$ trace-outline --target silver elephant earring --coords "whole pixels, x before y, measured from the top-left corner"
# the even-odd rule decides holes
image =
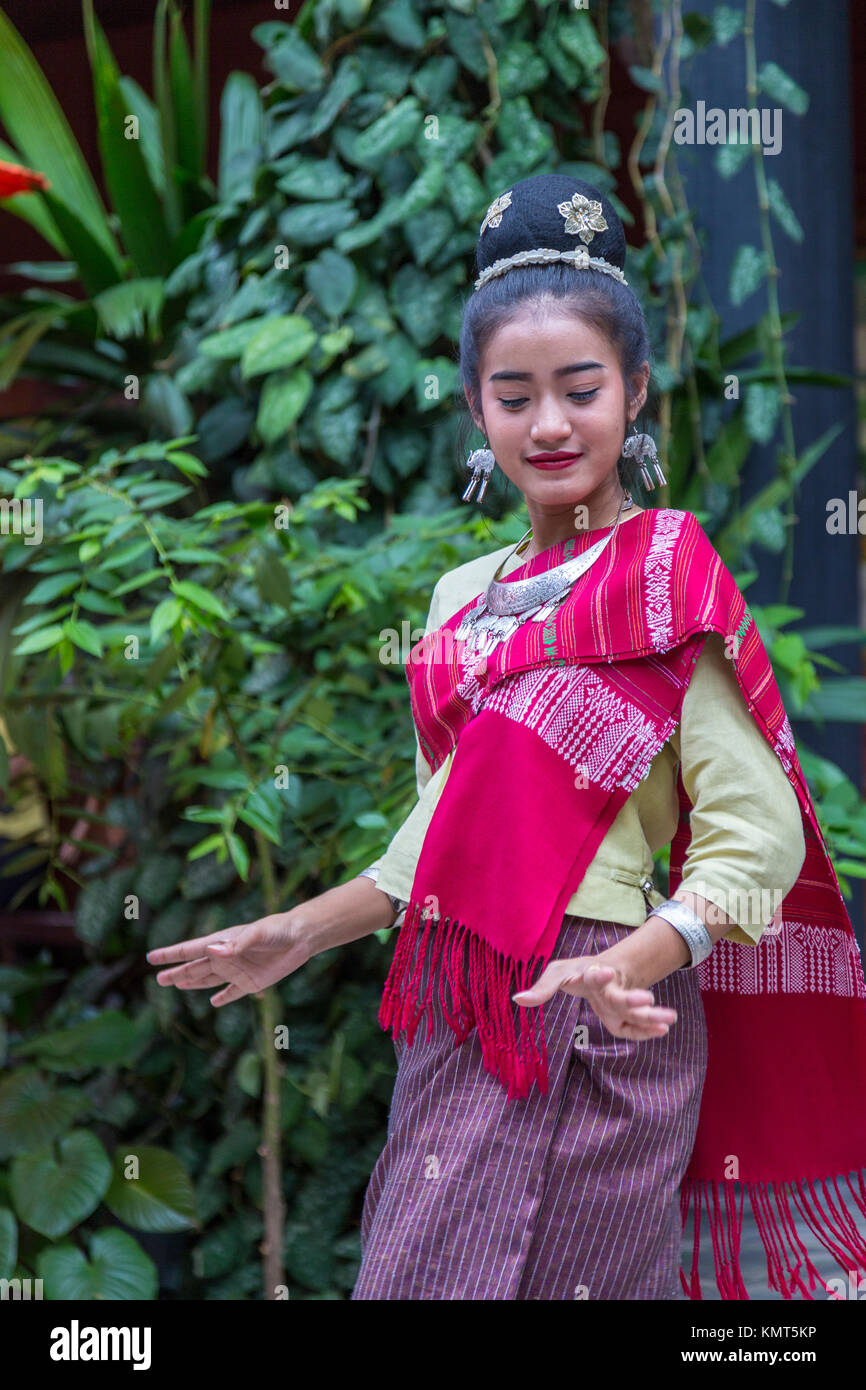
[[[625,440],[622,450],[622,455],[627,458],[636,458],[640,471],[642,482],[647,491],[653,490],[656,486],[656,481],[651,476],[645,463],[645,459],[649,459],[651,466],[654,470],[659,484],[665,486],[667,481],[661,468],[655,443],[650,435],[637,432],[637,425],[633,423],[634,434]]]
[[[487,447],[474,450],[465,461],[465,467],[472,470],[472,476],[462,496],[462,501],[469,501],[480,478],[481,484],[476,501],[480,503],[483,498],[496,462],[492,451]]]

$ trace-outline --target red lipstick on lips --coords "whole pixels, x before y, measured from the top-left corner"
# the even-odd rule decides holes
[[[542,453],[526,457],[527,461],[534,466],[541,468],[549,469],[564,468],[581,456],[579,453],[558,451],[553,453]]]

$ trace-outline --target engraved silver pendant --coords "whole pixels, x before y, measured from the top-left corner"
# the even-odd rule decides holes
[[[545,622],[559,608],[572,589],[575,582],[602,554],[614,534],[619,518],[619,513],[612,529],[606,536],[581,554],[541,574],[523,580],[501,581],[495,576],[472,608],[463,617],[455,630],[455,639],[469,642],[481,657],[489,655],[499,643],[509,638],[524,621]],[[501,564],[497,573],[501,571],[510,555]],[[623,501],[632,500],[625,492]],[[515,550],[523,543],[524,535]]]
[[[488,608],[484,594],[474,607],[465,614],[455,631],[455,639],[469,641],[480,657],[488,655],[502,642],[512,636],[523,623],[528,621],[545,622],[559,609],[570,590],[571,585],[536,608],[527,610],[518,615],[497,615]]]

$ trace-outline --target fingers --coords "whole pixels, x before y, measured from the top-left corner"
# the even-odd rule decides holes
[[[617,1036],[646,1039],[667,1034],[676,1021],[677,1016],[674,1011],[660,1008],[647,1008],[631,1009],[621,1013],[608,1007],[601,1006],[597,1013],[607,1028]]]
[[[615,1036],[642,1041],[665,1036],[678,1017],[676,1010],[660,1006],[640,1005],[625,1006],[620,1013],[609,998],[599,1004],[597,1011],[601,1020]]]
[[[226,940],[225,933],[215,932],[202,937],[189,939],[163,947],[153,949],[147,952],[145,957],[148,963],[159,966],[176,964],[206,958],[206,946]]]
[[[677,1011],[671,1007],[655,1005],[652,993],[646,990],[624,990],[613,984],[608,984],[598,1002],[602,1007],[607,1006],[607,1011],[620,1012],[624,1021],[646,1024],[671,1024],[677,1021]]]
[[[661,1007],[639,1007],[629,1009],[626,1017],[627,1021],[653,1025],[665,1024],[669,1025],[677,1021],[677,1013],[673,1009]]]
[[[669,1030],[667,1025],[654,1026],[650,1028],[644,1028],[634,1024],[623,1023],[615,1029],[609,1029],[616,1037],[634,1041],[648,1041],[654,1038],[665,1036]]]
[[[206,957],[172,968],[160,971],[156,976],[156,982],[162,986],[174,986],[181,989],[191,989],[211,987],[225,982],[227,976],[219,971],[218,962]]]
[[[261,993],[261,991],[253,991],[235,982],[231,982],[222,990],[210,998],[210,1003],[216,1007],[221,1007],[245,996],[251,992]]]
[[[514,993],[511,997],[513,1001],[523,1007],[536,1007],[550,998],[558,990],[577,995],[584,995],[584,978],[591,970],[593,983],[605,983],[615,975],[611,967],[588,966],[584,961],[564,959],[550,962],[531,988]]]

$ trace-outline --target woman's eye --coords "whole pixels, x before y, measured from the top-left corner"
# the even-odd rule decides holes
[[[597,394],[598,388],[594,388],[584,392],[569,393],[571,399],[575,399],[582,402],[590,400]],[[520,398],[508,399],[500,398],[500,403],[507,407],[515,407],[520,406],[526,403],[527,398]]]

